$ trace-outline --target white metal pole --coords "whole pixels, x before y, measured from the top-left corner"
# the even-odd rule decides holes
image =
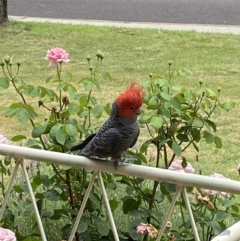
[[[90,193],[94,183],[95,178],[98,172],[94,172],[91,179],[87,189],[84,197],[79,211],[77,216],[69,238],[68,241],[72,241],[73,239],[78,226],[82,215],[87,201],[89,197]]]
[[[169,219],[170,216],[172,212],[177,199],[182,188],[183,187],[178,186],[176,191],[174,195],[171,203],[166,213],[161,227],[157,238],[156,241],[160,241],[161,238],[166,227],[166,224]]]
[[[113,233],[115,241],[119,241],[119,238],[117,230],[114,219],[112,214],[111,207],[110,207],[108,198],[104,184],[102,177],[101,172],[98,173],[99,183],[100,187],[102,192],[104,201],[106,206],[106,208],[108,215],[110,223]]]
[[[130,176],[159,181],[163,181],[178,184],[176,185],[190,186],[207,189],[227,192],[232,193],[240,194],[240,182],[231,180],[221,179],[205,176],[195,174],[183,173],[164,169],[146,166],[136,165],[127,163],[119,166],[116,171],[112,162],[105,160],[95,160],[87,158],[83,156],[55,152],[23,147],[16,146],[3,144],[0,144],[0,155],[12,156],[13,157],[28,159],[33,159],[39,161],[62,165],[79,167],[90,170],[101,171],[117,174]]]
[[[239,241],[240,239],[240,221],[236,223],[224,231],[214,238],[213,237],[212,241]]]
[[[18,160],[16,160],[16,164],[14,168],[13,173],[12,173],[9,185],[7,189],[7,191],[4,198],[1,209],[0,210],[0,220],[2,219],[6,206],[8,200],[13,186],[17,172],[17,171],[19,167],[20,161]]]
[[[42,222],[38,209],[35,198],[31,185],[27,172],[25,164],[23,160],[21,160],[21,165],[24,177],[26,181],[32,202],[34,208],[37,221],[39,229],[41,235],[42,241],[47,241],[45,233]]]
[[[198,231],[196,225],[193,215],[190,202],[188,198],[187,191],[186,193],[186,189],[187,188],[183,187],[182,192],[185,203],[189,214],[190,221],[193,231],[195,239],[195,241],[200,241],[199,234],[198,236]]]

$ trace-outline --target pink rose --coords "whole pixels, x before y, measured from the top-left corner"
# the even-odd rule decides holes
[[[182,160],[176,159],[171,163],[171,164],[169,168],[167,169],[175,171],[188,173],[192,173],[194,172],[194,168],[192,166],[188,161],[187,164],[187,165],[184,169],[182,165]]]
[[[0,143],[5,144],[11,144],[11,141],[7,139],[4,135],[0,134]]]
[[[60,48],[54,48],[52,49],[47,51],[47,55],[46,55],[45,59],[50,61],[48,68],[49,67],[53,68],[56,67],[58,63],[65,62],[69,62],[70,60],[68,58],[68,54],[64,49]]]
[[[147,224],[141,223],[141,225],[137,226],[136,231],[137,229],[137,233],[139,233],[143,234],[147,229]]]
[[[230,193],[218,191],[206,189],[202,189],[202,192],[207,195],[214,196],[218,195],[219,194],[220,194],[228,198],[230,197]],[[217,173],[214,173],[210,176],[212,177],[220,179],[231,180],[231,179],[225,177],[221,174]]]
[[[16,241],[16,239],[15,235],[11,230],[2,228],[0,226],[0,241]]]

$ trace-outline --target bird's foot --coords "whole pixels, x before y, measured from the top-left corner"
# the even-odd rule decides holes
[[[118,166],[129,162],[130,161],[134,159],[132,158],[117,158],[119,159],[115,159],[114,162],[115,170],[117,170]]]

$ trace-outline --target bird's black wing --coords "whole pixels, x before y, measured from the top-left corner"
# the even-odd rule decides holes
[[[133,141],[131,145],[130,144],[130,148],[134,146],[136,144],[138,137],[140,133],[140,129],[138,129],[138,134],[137,132],[136,136]]]
[[[92,134],[89,136],[82,142],[75,146],[71,147],[70,151],[75,151],[83,149],[95,136],[97,134],[95,133],[93,134]]]
[[[108,157],[112,156],[117,148],[118,145],[121,139],[121,136],[117,128],[109,127],[111,128],[105,128],[105,125],[94,137],[91,141],[86,147],[81,150],[81,155],[88,156]]]

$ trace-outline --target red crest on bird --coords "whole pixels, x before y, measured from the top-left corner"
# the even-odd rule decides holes
[[[143,100],[143,96],[144,96],[142,88],[138,86],[137,85],[136,83],[132,83],[124,92],[120,93],[116,100],[119,110],[119,116],[131,118],[136,116],[140,114],[140,107],[142,106]]]

